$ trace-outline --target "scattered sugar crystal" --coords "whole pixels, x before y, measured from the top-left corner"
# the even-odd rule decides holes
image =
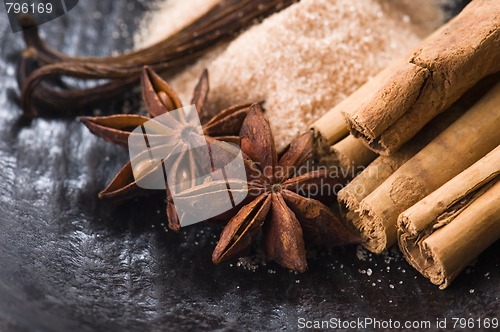
[[[372,275],[372,271],[369,267],[366,271],[366,273],[369,277],[370,276]]]
[[[394,285],[391,284],[390,283],[389,288],[394,289]]]
[[[474,289],[470,289],[469,291],[471,294],[474,293],[475,290]]]
[[[368,253],[366,249],[360,245],[358,245],[356,253],[357,258],[362,261],[366,261],[366,259],[368,255]]]
[[[259,259],[256,257],[242,257],[238,259],[237,267],[241,267],[246,270],[250,271],[255,272],[259,266]]]

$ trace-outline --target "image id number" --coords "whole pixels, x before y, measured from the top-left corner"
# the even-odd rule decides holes
[[[470,328],[471,329],[479,328],[490,329],[497,329],[499,326],[499,319],[497,318],[452,318],[453,324],[453,328],[455,329],[459,328],[460,329]]]
[[[52,13],[53,7],[51,3],[39,3],[37,4],[31,3],[5,2],[7,13],[8,14],[12,13],[17,14],[29,14],[27,13],[36,14],[42,14],[46,13],[48,14]]]

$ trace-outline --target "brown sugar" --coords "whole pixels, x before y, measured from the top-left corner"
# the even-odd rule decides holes
[[[285,146],[294,135],[304,131],[311,122],[325,113],[398,57],[416,45],[418,41],[441,23],[442,16],[434,0],[423,1],[416,4],[406,1],[399,2],[370,0],[357,1],[345,0],[302,0],[247,30],[231,42],[216,49],[193,65],[168,80],[186,102],[203,67],[209,68],[211,90],[209,102],[212,112],[236,103],[265,100],[265,108],[273,130],[278,148]],[[423,12],[429,19],[424,25]],[[414,11],[420,13],[418,17],[412,16]],[[416,9],[424,6],[426,11]]]

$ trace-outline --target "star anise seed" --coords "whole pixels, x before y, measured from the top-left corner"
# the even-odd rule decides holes
[[[241,208],[225,227],[212,256],[213,262],[218,263],[240,254],[251,246],[258,234],[262,231],[266,258],[272,260],[289,269],[301,272],[307,270],[305,239],[319,245],[332,246],[359,243],[361,239],[341,222],[331,209],[316,199],[308,197],[311,187],[321,186],[315,189],[331,189],[328,184],[343,182],[342,178],[332,177],[328,169],[324,168],[313,170],[300,175],[296,174],[297,169],[312,157],[310,146],[312,136],[308,133],[298,137],[278,161],[273,137],[270,127],[258,104],[252,105],[240,131],[241,147],[242,153],[247,156],[248,168],[252,172],[248,175],[249,191],[254,197],[252,201]]]
[[[150,117],[128,114],[123,114],[101,117],[80,117],[81,121],[87,126],[92,133],[106,140],[127,147],[130,135],[144,135],[131,132],[137,127],[163,114],[182,108],[182,104],[177,94],[161,77],[148,67],[144,67],[142,74],[142,87],[143,99]],[[195,89],[191,103],[195,105],[207,143],[216,148],[218,140],[238,144],[239,140],[238,134],[242,124],[248,112],[250,104],[237,105],[221,111],[211,119],[205,107],[209,89],[208,71],[204,70]],[[148,134],[149,139],[164,140],[166,146],[177,152],[179,156],[169,171],[179,177],[178,181],[192,182],[189,187],[197,185],[193,171],[196,167],[197,160],[202,160],[207,156],[198,156],[196,151],[189,149],[188,141],[194,137],[190,132],[197,131],[189,115],[175,120],[173,125],[166,128],[164,123],[159,122],[153,125],[158,126],[157,134]],[[116,175],[105,189],[98,194],[100,199],[109,199],[119,202],[148,192],[138,186],[137,181],[147,178],[157,171],[163,161],[157,162],[144,159],[134,171],[140,177],[135,180],[131,162],[128,162]],[[181,225],[173,202],[171,190],[166,185],[168,227],[177,232]],[[185,168],[179,165],[190,165]],[[164,148],[160,146],[156,149]]]

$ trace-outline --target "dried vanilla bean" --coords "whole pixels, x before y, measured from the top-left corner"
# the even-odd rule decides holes
[[[110,57],[69,57],[50,49],[38,36],[35,28],[24,33],[29,52],[23,52],[22,62],[37,61],[41,68],[28,72],[22,72],[19,79],[22,92],[21,104],[26,117],[35,117],[38,110],[49,109],[65,112],[70,105],[72,110],[81,109],[118,96],[132,86],[138,83],[142,67],[147,64],[157,71],[175,68],[191,62],[217,43],[232,37],[234,33],[254,23],[255,19],[265,17],[290,5],[297,0],[223,0],[205,14],[179,32],[152,46],[144,49]],[[51,78],[58,78],[62,76],[68,76],[81,79],[111,79],[108,83],[92,88],[76,90],[72,88],[51,86],[44,83]],[[21,23],[26,27],[33,24],[24,18]],[[22,64],[21,68],[28,67]]]

